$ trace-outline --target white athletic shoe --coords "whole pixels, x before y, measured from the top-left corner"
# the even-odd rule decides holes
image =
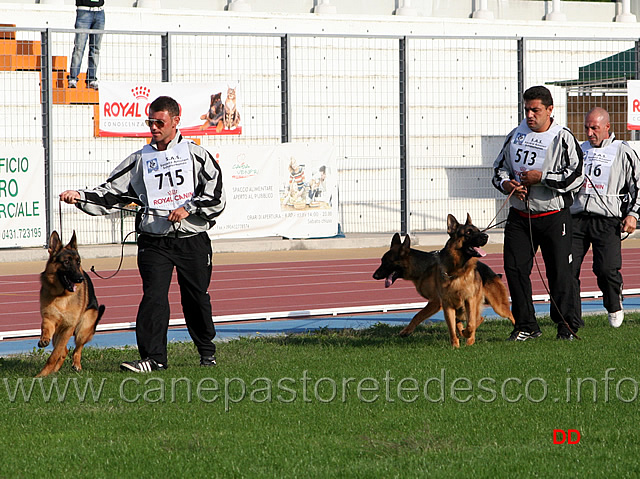
[[[624,319],[624,312],[623,310],[619,310],[619,311],[611,313],[608,314],[608,316],[609,322],[612,327],[616,328],[620,327]]]

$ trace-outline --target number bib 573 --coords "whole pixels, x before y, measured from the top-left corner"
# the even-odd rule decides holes
[[[612,164],[615,159],[620,142],[614,142],[603,148],[593,148],[587,143],[587,147],[583,146],[583,150],[585,154],[584,163],[586,177],[582,187],[585,194],[596,194],[596,190],[601,194],[606,194]]]
[[[556,124],[551,126],[547,131],[540,133],[533,132],[526,124],[524,120],[519,126],[514,134],[510,147],[510,155],[511,165],[517,181],[521,181],[520,176],[524,171],[537,170],[542,170],[548,147],[556,136],[561,128],[560,126]]]
[[[154,209],[173,210],[182,206],[192,197],[194,192],[193,165],[187,142],[181,142],[171,149],[164,151],[157,151],[147,144],[142,151],[142,157],[143,177],[148,197],[148,206]]]

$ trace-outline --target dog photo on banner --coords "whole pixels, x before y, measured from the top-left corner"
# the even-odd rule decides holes
[[[219,161],[223,174],[224,183],[227,189],[227,208],[211,232],[212,237],[230,237],[241,238],[275,236],[291,238],[331,237],[338,234],[338,201],[334,146],[323,143],[288,143],[279,145],[251,146],[232,145],[219,147],[211,152]]]

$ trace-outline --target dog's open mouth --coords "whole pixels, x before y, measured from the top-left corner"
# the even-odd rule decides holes
[[[387,288],[391,286],[399,276],[397,272],[395,271],[385,278],[385,288]]]
[[[486,245],[488,240],[488,236],[484,233],[473,238],[466,243],[468,254],[472,257],[483,257],[487,254],[482,248],[482,246]]]
[[[81,283],[82,279],[78,281],[74,281],[65,275],[63,274],[59,274],[58,276],[62,285],[64,289],[72,293],[73,293],[75,289],[75,285]]]

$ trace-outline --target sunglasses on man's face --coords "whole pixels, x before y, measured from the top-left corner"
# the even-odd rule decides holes
[[[163,128],[165,124],[165,121],[160,119],[147,119],[146,118],[145,123],[148,127],[150,127],[154,124],[159,128]]]

